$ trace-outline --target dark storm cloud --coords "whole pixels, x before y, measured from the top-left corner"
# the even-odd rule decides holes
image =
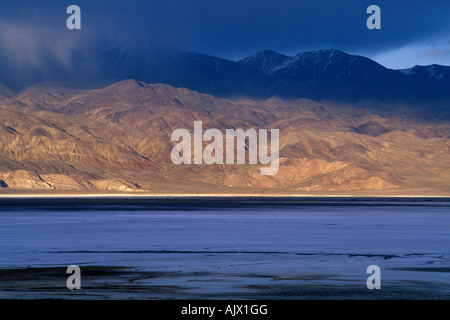
[[[40,73],[51,73],[62,68],[72,69],[74,59],[86,61],[81,58],[116,45],[144,47],[149,44],[158,44],[232,59],[236,59],[263,49],[271,49],[282,53],[293,54],[299,51],[332,47],[353,53],[362,53],[374,55],[413,43],[447,41],[450,28],[449,16],[450,0],[425,1],[421,0],[347,0],[343,1],[331,0],[304,1],[298,0],[218,0],[111,0],[31,1],[17,0],[1,3],[0,8],[0,56],[4,70],[35,68]],[[372,4],[380,5],[382,13],[382,30],[368,30],[366,26],[366,8]],[[66,8],[72,4],[80,6],[82,13],[82,30],[66,30]],[[446,53],[447,47],[427,47],[428,56]]]

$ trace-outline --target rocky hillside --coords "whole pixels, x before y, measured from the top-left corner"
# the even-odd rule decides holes
[[[92,90],[70,89],[51,83],[45,83],[25,89],[18,93],[4,86],[0,86],[0,190],[56,190],[180,192],[253,192],[286,193],[374,192],[447,194],[450,190],[450,124],[447,120],[425,119],[406,104],[380,106],[378,102],[361,104],[346,104],[320,103],[306,99],[285,100],[275,97],[259,101],[248,99],[225,99],[163,84],[149,84],[133,80],[125,80],[104,88]],[[174,144],[169,138],[173,130],[183,127],[193,132],[193,121],[202,121],[204,129],[251,128],[280,129],[280,170],[275,176],[260,175],[260,165],[174,165],[170,159],[170,153]],[[274,56],[272,61],[263,62],[266,69],[283,57]]]

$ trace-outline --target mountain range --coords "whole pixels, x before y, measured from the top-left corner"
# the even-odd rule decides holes
[[[382,108],[380,102],[320,102],[306,98],[284,99],[278,96],[257,99],[246,97],[224,98],[162,83],[150,83],[129,79],[100,88],[92,89],[68,87],[52,82],[41,83],[18,92],[0,85],[0,193],[36,190],[91,192],[210,193],[250,193],[317,194],[448,194],[450,190],[450,123],[444,118],[425,118],[407,103],[389,104],[390,108]],[[192,130],[195,120],[202,121],[204,129],[216,128],[224,132],[228,128],[280,129],[280,170],[275,176],[260,175],[260,165],[174,165],[169,157],[175,142],[170,140],[172,131],[179,128]],[[278,62],[261,64],[268,76],[280,70]],[[407,76],[415,76],[419,71],[406,70]],[[424,70],[431,77],[437,74]]]
[[[238,61],[234,61],[163,47],[150,47],[144,51],[121,48],[114,48],[92,57],[89,65],[81,58],[75,60],[79,65],[75,72],[50,75],[47,80],[24,88],[9,88],[8,83],[0,84],[0,192],[35,190],[102,192],[109,191],[191,193],[199,192],[238,193],[322,193],[447,194],[450,190],[450,67],[435,65],[399,70],[388,69],[365,57],[352,55],[334,49],[305,52],[289,56],[266,50]],[[280,129],[280,170],[275,176],[261,176],[260,165],[174,165],[169,157],[175,142],[171,141],[171,133],[178,128],[192,129],[194,121],[202,121],[204,129]]]
[[[450,97],[450,67],[433,65],[424,67],[416,66],[407,70],[394,70],[386,68],[370,59],[362,56],[351,55],[335,49],[306,52],[302,52],[292,57],[285,56],[272,51],[263,51],[239,61],[244,64],[259,70],[270,76],[274,79],[273,92],[280,96],[291,98],[305,97],[313,99],[324,99],[344,101],[396,101],[420,103],[447,101]]]
[[[266,98],[277,96],[286,99],[307,98],[317,100],[327,100],[349,102],[378,100],[384,102],[406,102],[418,104],[445,104],[450,98],[450,67],[434,65],[430,66],[416,66],[407,70],[391,70],[366,57],[351,55],[335,49],[302,52],[292,57],[266,50],[235,62],[214,57],[167,48],[153,47],[145,51],[118,48],[105,52],[101,57],[100,75],[119,81],[130,78],[149,83],[164,83],[226,98],[235,97]]]
[[[196,53],[166,47],[150,46],[145,49],[118,47],[90,56],[82,56],[71,59],[71,66],[47,73],[41,80],[54,81],[75,87],[103,87],[122,80],[131,79],[148,83],[163,83],[225,98],[245,97],[255,99],[265,99],[275,96],[285,99],[307,98],[319,101],[326,100],[346,102],[371,101],[379,101],[385,103],[407,103],[445,110],[450,97],[450,67],[437,65],[425,66],[417,66],[404,70],[395,70],[389,69],[366,57],[348,54],[339,50],[331,49],[303,52],[291,57],[268,50],[262,51],[238,61],[233,61]],[[3,81],[0,72],[0,83],[11,86],[7,81]],[[18,91],[24,88],[12,86]]]

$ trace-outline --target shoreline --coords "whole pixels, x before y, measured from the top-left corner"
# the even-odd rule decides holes
[[[372,196],[354,195],[340,195],[336,194],[324,195],[303,195],[281,194],[222,194],[218,193],[210,194],[177,194],[173,193],[161,194],[131,194],[127,193],[107,194],[78,194],[74,193],[60,194],[28,194],[0,194],[0,201],[17,200],[56,200],[60,201],[69,200],[139,200],[152,200],[156,201],[160,200],[185,201],[222,201],[226,200],[237,201],[299,201],[306,202],[310,201],[325,202],[450,202],[450,196],[410,195],[376,195]]]

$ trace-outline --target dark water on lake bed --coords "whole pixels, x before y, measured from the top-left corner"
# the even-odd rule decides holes
[[[117,201],[82,202],[84,200],[44,202],[26,200],[0,203],[0,298],[129,299],[341,299],[450,299],[450,203],[339,203],[232,201]],[[66,285],[66,267],[77,264],[81,269],[81,290],[67,290]],[[366,270],[369,265],[378,265],[381,269],[381,290],[369,290],[366,286],[367,275]]]

